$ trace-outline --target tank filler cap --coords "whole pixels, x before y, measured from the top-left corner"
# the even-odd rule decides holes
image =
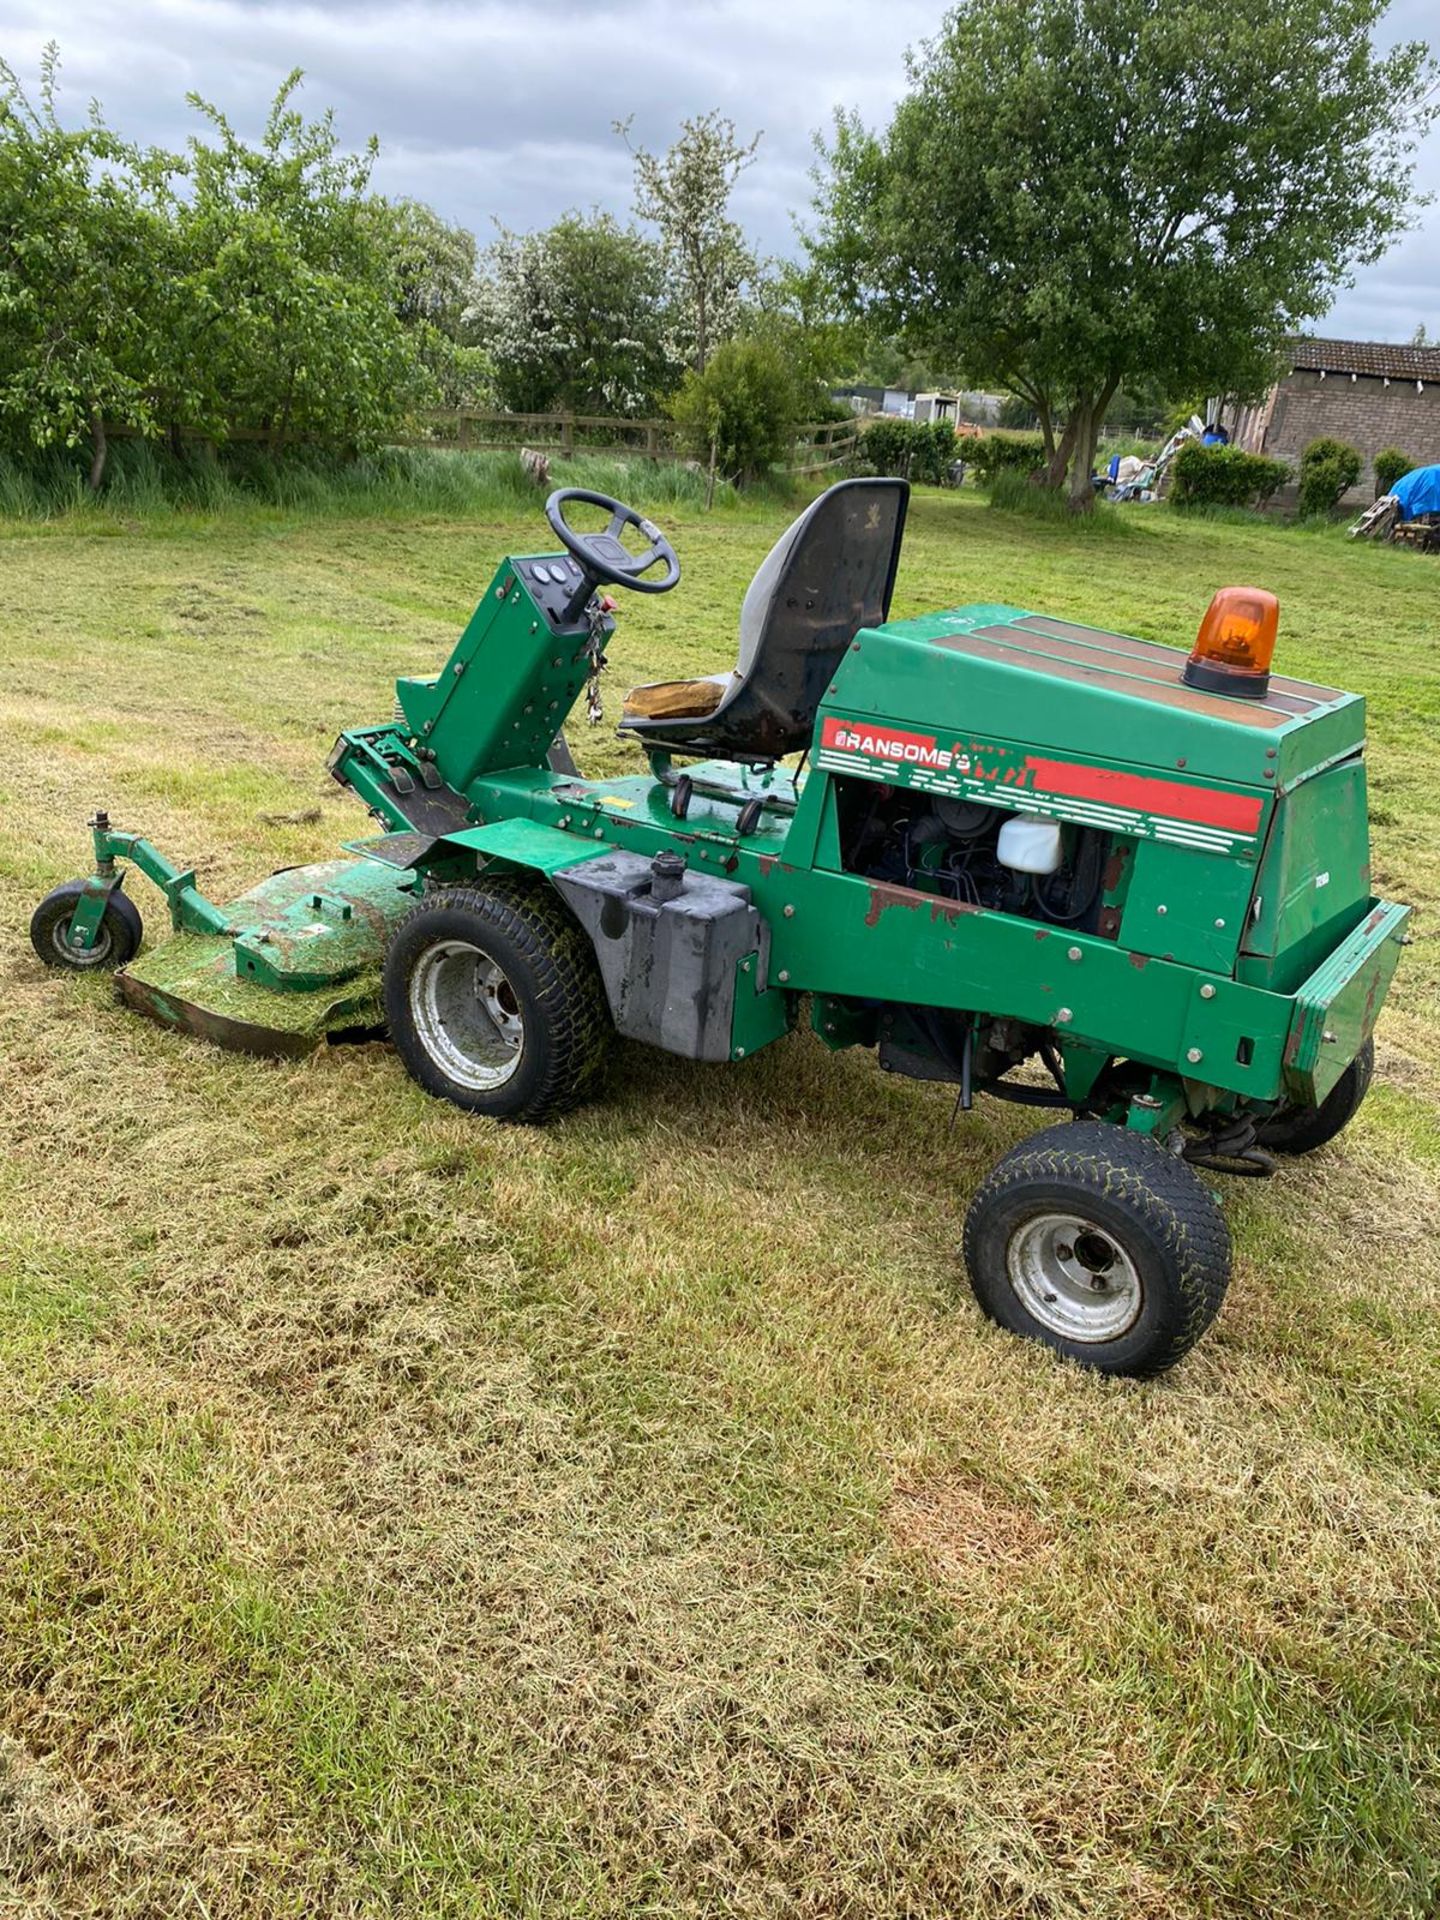
[[[664,904],[678,897],[684,887],[686,864],[684,857],[671,850],[660,850],[651,861],[651,897],[657,904]]]

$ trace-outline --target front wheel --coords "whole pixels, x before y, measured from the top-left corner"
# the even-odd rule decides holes
[[[600,1066],[610,1025],[604,991],[587,937],[557,897],[535,883],[498,879],[481,887],[451,887],[428,897],[395,929],[386,954],[383,996],[391,1037],[412,1076],[428,1090],[471,1112],[538,1124],[575,1105]]]
[[[1015,1333],[1044,1342],[1068,1357],[1104,1372],[1142,1377],[1169,1369],[1187,1353],[1219,1312],[1231,1272],[1229,1229],[1214,1197],[1193,1170],[1148,1137],[1100,1122],[1077,1122],[1043,1130],[1005,1155],[980,1187],[966,1217],[964,1252],[972,1288],[986,1315]]]
[[[100,925],[89,948],[76,947],[69,938],[74,911],[86,891],[87,881],[76,879],[54,888],[37,906],[30,922],[30,938],[37,955],[46,965],[81,971],[112,971],[124,966],[138,952],[143,936],[143,920],[136,905],[115,885],[106,900]]]

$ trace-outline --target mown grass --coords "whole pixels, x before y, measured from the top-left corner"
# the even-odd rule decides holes
[[[951,1133],[951,1098],[795,1036],[738,1069],[699,1068],[619,1047],[600,1101],[545,1133],[486,1128],[422,1096],[384,1046],[336,1049],[300,1066],[250,1061],[177,1040],[118,1011],[103,984],[45,974],[24,939],[33,899],[82,864],[84,815],[98,802],[188,860],[221,898],[274,866],[323,856],[362,822],[321,769],[338,727],[388,710],[390,678],[440,660],[501,551],[538,543],[536,507],[362,522],[291,513],[10,526],[0,538],[4,757],[0,764],[0,1023],[6,1147],[0,1191],[0,1909],[29,1915],[627,1915],[1424,1916],[1440,1897],[1437,1610],[1440,1436],[1440,1040],[1437,581],[1433,560],[1141,511],[1113,539],[988,511],[964,494],[917,497],[896,611],[1005,598],[1180,640],[1220,583],[1249,578],[1280,592],[1284,667],[1370,694],[1377,883],[1425,908],[1380,1033],[1381,1085],[1343,1141],[1271,1183],[1227,1183],[1239,1267],[1223,1319],[1181,1372],[1145,1387],[1088,1377],[987,1327],[959,1285],[956,1246],[968,1193],[1027,1118],[987,1106]],[[742,590],[778,519],[681,507],[667,518],[687,571],[678,593],[625,605],[611,683],[724,664]],[[575,739],[588,769],[629,764],[607,728]]]

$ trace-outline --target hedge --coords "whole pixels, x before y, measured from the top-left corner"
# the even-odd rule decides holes
[[[875,473],[909,478],[918,483],[941,485],[948,483],[950,466],[961,454],[952,425],[944,419],[921,424],[898,417],[882,416],[863,428],[862,462]]]
[[[1004,471],[1018,471],[1027,474],[1047,463],[1044,442],[1040,434],[1006,433],[987,433],[967,439],[964,446],[966,461],[973,465],[982,484],[988,485],[997,473]]]
[[[1391,493],[1396,483],[1406,474],[1413,470],[1416,464],[1408,455],[1398,448],[1390,447],[1377,453],[1374,460],[1375,492],[1377,498]]]
[[[1249,453],[1234,447],[1217,446],[1207,447],[1193,441],[1181,446],[1170,467],[1172,479],[1170,498],[1173,505],[1187,507],[1247,507],[1264,505],[1290,478],[1290,470],[1284,462]]]
[[[1309,443],[1302,453],[1300,467],[1299,498],[1300,512],[1305,515],[1326,515],[1333,511],[1345,493],[1357,484],[1364,461],[1358,449],[1342,441],[1321,437]]]

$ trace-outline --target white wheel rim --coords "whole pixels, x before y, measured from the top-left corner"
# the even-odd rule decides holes
[[[1008,1278],[1015,1295],[1028,1314],[1053,1335],[1076,1343],[1095,1344],[1118,1339],[1133,1326],[1143,1306],[1143,1287],[1133,1259],[1108,1227],[1078,1214],[1045,1213],[1020,1224],[1012,1234],[1006,1252]]]
[[[412,971],[409,984],[409,1005],[415,1032],[433,1063],[455,1083],[473,1092],[491,1091],[509,1082],[521,1063],[525,1043],[524,1022],[519,998],[501,966],[480,948],[463,940],[439,941],[423,952]]]

